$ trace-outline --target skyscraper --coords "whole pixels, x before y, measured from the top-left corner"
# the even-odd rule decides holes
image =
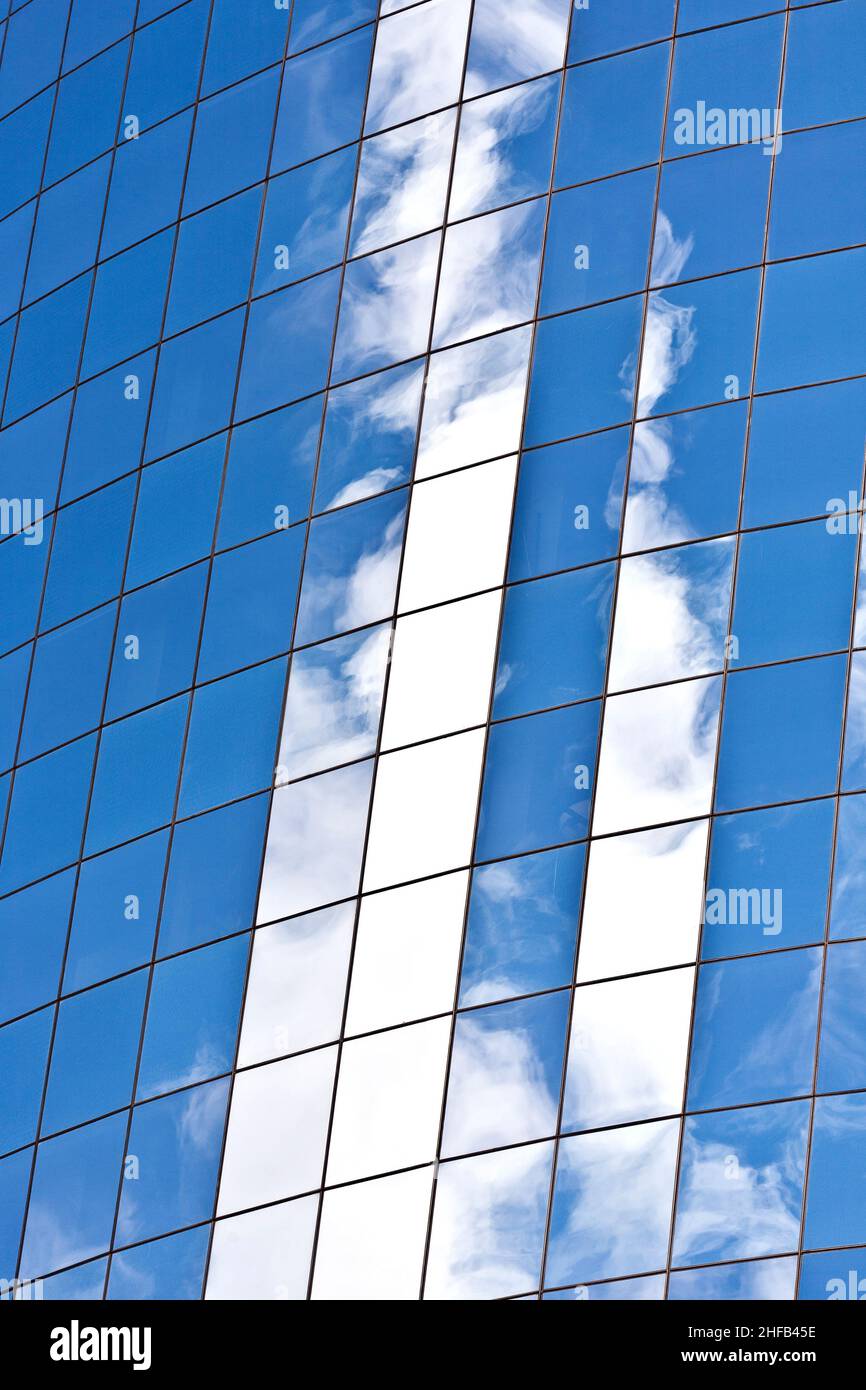
[[[0,1274],[7,1295],[86,1299],[828,1299],[866,1294],[866,916],[866,624],[858,600],[866,403],[866,0],[26,0],[0,3]]]

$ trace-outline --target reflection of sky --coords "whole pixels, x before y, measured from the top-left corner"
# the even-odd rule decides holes
[[[719,709],[720,679],[694,680],[611,698],[606,705],[593,829],[595,835],[633,826],[660,824],[706,813],[710,808]]]
[[[805,1102],[758,1107],[699,1117],[686,1122],[674,1247],[674,1263],[700,1263],[785,1252],[797,1247],[799,1230],[809,1104]]]
[[[552,1143],[510,1149],[442,1165],[439,1170],[425,1289],[425,1298],[464,1300],[503,1297],[537,1288],[550,1177]]]
[[[694,960],[703,905],[704,868],[707,837],[707,821],[597,840],[591,846],[578,965],[578,980],[592,980]]]

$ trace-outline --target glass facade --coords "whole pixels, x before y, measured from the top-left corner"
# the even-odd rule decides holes
[[[828,1299],[866,1292],[866,924],[866,589],[858,585],[866,403],[866,0],[0,0],[0,1278],[7,1298],[35,1279],[45,1299]]]

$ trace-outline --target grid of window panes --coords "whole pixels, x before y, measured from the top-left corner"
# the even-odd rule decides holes
[[[866,0],[148,0],[0,0],[0,774],[0,1279],[40,1280],[44,1298],[828,1298],[866,1289],[866,796],[866,616],[856,606],[866,393]]]

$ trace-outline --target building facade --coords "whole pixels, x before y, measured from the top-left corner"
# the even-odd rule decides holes
[[[0,0],[0,1277],[7,1297],[172,1299],[825,1299],[866,1293],[866,646],[858,589],[866,404],[866,0]]]

